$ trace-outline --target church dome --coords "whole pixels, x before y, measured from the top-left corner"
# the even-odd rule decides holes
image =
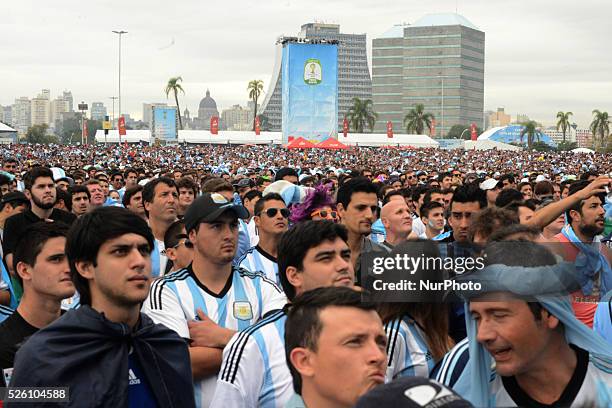
[[[206,97],[201,100],[199,105],[199,109],[210,109],[217,110],[217,106],[215,101],[214,99],[210,97],[210,92],[208,89],[206,92]]]

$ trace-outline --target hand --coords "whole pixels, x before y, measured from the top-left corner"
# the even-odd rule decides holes
[[[188,322],[188,325],[191,341],[190,345],[198,347],[224,348],[235,332],[235,331],[221,327],[205,315],[202,310],[198,308],[197,310],[197,314],[200,319],[200,321],[193,320]]]
[[[585,200],[589,198],[594,195],[606,192],[605,186],[611,184],[612,180],[609,176],[604,175],[598,177],[589,184],[583,189],[575,193],[580,200]]]

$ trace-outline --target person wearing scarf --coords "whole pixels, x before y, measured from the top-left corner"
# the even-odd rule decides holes
[[[69,234],[65,248],[71,270],[71,277],[80,295],[81,307],[67,312],[56,321],[32,335],[17,353],[10,383],[10,387],[69,387],[69,401],[44,406],[82,407],[195,407],[191,367],[187,343],[171,330],[162,325],[156,324],[146,315],[140,312],[140,305],[147,297],[151,281],[151,252],[154,240],[151,230],[143,219],[126,209],[117,207],[100,207],[78,219]],[[5,406],[40,406],[40,403],[16,403]]]
[[[480,290],[464,291],[459,294],[466,300],[466,320],[469,349],[469,361],[453,389],[477,407],[515,406],[526,407],[553,407],[610,406],[612,402],[612,350],[603,338],[575,318],[568,295],[580,287],[574,266],[566,261],[555,265],[555,258],[547,249],[535,243],[498,242],[489,245],[485,251],[488,267],[460,279],[481,283]]]

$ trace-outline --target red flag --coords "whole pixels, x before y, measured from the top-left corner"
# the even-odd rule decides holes
[[[83,127],[82,131],[83,139],[86,141],[88,137],[87,121],[88,120],[84,118],[83,121]]]
[[[392,123],[393,122],[389,121],[387,123],[387,134],[388,138],[393,138],[393,128]]]
[[[343,126],[343,136],[346,138],[349,130],[349,124],[347,119],[345,118],[344,117]]]
[[[218,133],[218,117],[214,117],[213,115],[210,120],[210,130],[211,134],[217,135]]]
[[[471,139],[472,141],[476,141],[477,139],[477,127],[475,123],[472,123],[471,126]]]
[[[432,119],[431,126],[431,136],[434,137],[436,136],[436,120],[434,119]]]
[[[260,121],[259,117],[255,117],[255,133],[256,135],[260,135]]]
[[[122,116],[120,116],[118,120],[119,135],[121,136],[125,136],[126,135],[125,118]]]

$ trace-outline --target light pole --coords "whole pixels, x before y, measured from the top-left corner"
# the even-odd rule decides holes
[[[118,70],[118,109],[119,117],[121,117],[121,41],[122,35],[127,33],[127,31],[120,30],[120,31],[113,30],[112,32],[119,35],[119,56],[118,61],[119,59]],[[121,136],[119,133],[119,143],[121,143]]]
[[[112,100],[112,120],[114,123],[115,119],[115,113],[114,109],[115,107],[115,100],[119,98],[115,96],[113,96],[108,98]]]

